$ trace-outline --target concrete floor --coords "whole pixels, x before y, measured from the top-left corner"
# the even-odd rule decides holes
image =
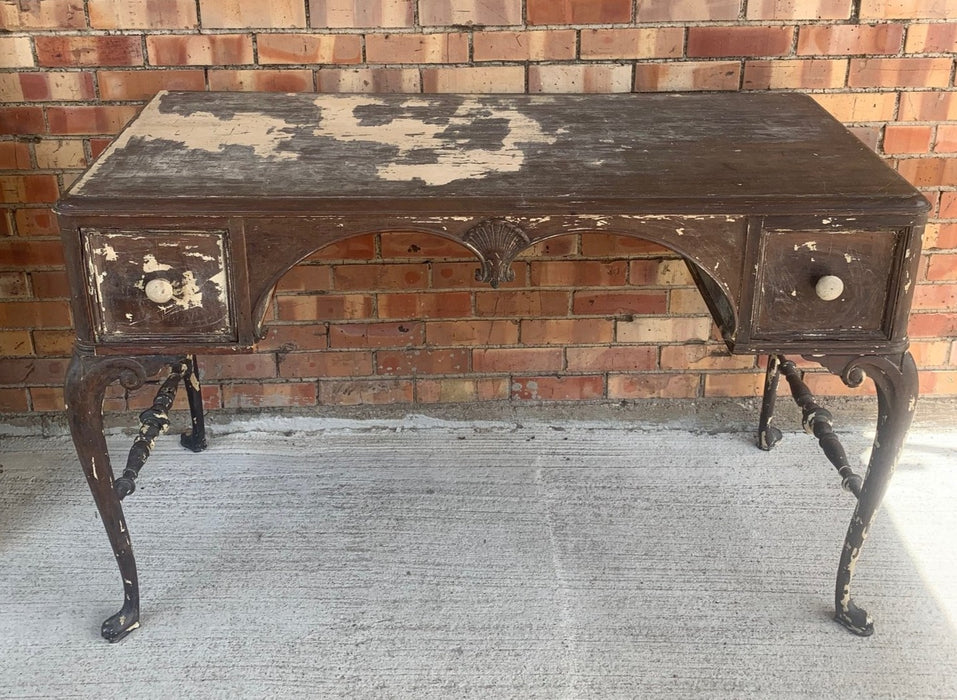
[[[236,417],[212,429],[210,450],[198,456],[180,449],[174,437],[161,438],[126,506],[143,592],[143,627],[115,646],[98,638],[99,624],[121,603],[120,579],[68,438],[56,429],[37,437],[21,422],[0,426],[0,697],[316,697],[477,698],[794,697],[957,697],[957,469],[957,433],[935,410],[918,420],[857,572],[855,595],[876,620],[877,633],[868,639],[855,638],[830,620],[833,578],[852,503],[813,440],[786,423],[784,442],[770,454],[755,449],[751,433],[694,419],[674,422],[632,411],[580,422],[560,409],[500,420],[445,420],[416,416],[336,420],[328,417]],[[844,445],[856,461],[864,458],[870,442],[866,423],[841,421]],[[120,463],[130,439],[115,431],[109,441]]]

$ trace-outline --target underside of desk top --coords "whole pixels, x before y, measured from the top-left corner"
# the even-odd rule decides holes
[[[806,95],[754,93],[619,95],[328,95],[252,93],[159,92],[65,196],[59,210],[72,214],[106,206],[142,210],[174,203],[182,209],[256,211],[299,209],[334,212],[355,210],[477,212],[507,215],[533,210],[561,212],[747,212],[869,208],[921,211],[927,206],[920,194]]]

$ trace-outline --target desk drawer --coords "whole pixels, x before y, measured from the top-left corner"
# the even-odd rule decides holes
[[[98,342],[120,342],[131,340],[187,339],[198,342],[219,342],[236,340],[236,330],[230,292],[226,231],[102,230],[82,229],[88,277],[92,286],[92,316]]]
[[[868,340],[889,340],[893,309],[889,307],[897,297],[905,231],[812,231],[766,230],[762,233],[752,319],[752,339],[800,340],[825,338]]]

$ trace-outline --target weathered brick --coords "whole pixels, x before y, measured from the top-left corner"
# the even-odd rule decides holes
[[[229,65],[252,64],[254,60],[251,36],[243,34],[212,34],[208,35],[150,35],[146,37],[147,53],[150,63],[157,66],[172,65]]]
[[[105,70],[97,71],[97,79],[102,99],[111,100],[147,100],[161,90],[184,90],[201,91],[205,89],[206,80],[204,71],[196,69],[190,70]]]
[[[336,93],[418,93],[420,89],[420,77],[418,69],[378,68],[334,69],[323,68],[318,71],[318,91]]]
[[[198,23],[195,0],[165,0],[161,2],[132,2],[128,0],[88,0],[88,8],[91,27],[95,29],[183,29],[196,27]]]
[[[311,324],[271,324],[265,328],[266,335],[257,344],[257,348],[261,351],[280,351],[280,356],[284,353],[299,351],[326,349],[328,345],[328,337],[326,325],[310,323]]]
[[[812,97],[827,111],[840,121],[846,122],[893,121],[896,107],[896,94],[889,92],[880,93],[876,92],[869,93],[853,93],[839,94],[835,93],[819,94],[813,94]]]
[[[0,413],[8,413],[25,412],[29,410],[28,393],[27,389],[17,388],[5,388],[0,390]]]
[[[607,319],[589,318],[591,319],[522,319],[520,326],[521,341],[523,345],[539,346],[544,345],[557,345],[596,344],[612,342],[614,337],[614,321]]]
[[[660,368],[666,370],[675,370],[688,369],[697,371],[718,370],[732,370],[753,369],[755,365],[755,357],[747,355],[730,355],[724,346],[704,344],[696,345],[666,345],[661,347],[660,356]]]
[[[418,0],[419,23],[426,26],[435,25],[445,26],[454,25],[484,25],[488,26],[507,25],[517,25],[522,23],[522,0]]]
[[[527,31],[476,31],[473,36],[473,55],[475,61],[530,61],[569,60],[575,58],[576,44],[576,32],[572,30],[529,30]]]
[[[504,372],[508,373],[523,372],[554,372],[563,370],[563,352],[561,348],[477,348],[472,350],[472,368],[478,372]]]
[[[45,129],[42,107],[27,106],[25,107],[0,107],[0,133],[11,135],[28,134],[26,135],[43,133]]]
[[[353,0],[310,0],[310,19],[312,27],[347,28],[370,27],[409,27],[413,26],[415,0],[364,0],[360,2]]]
[[[957,125],[950,124],[950,125],[942,124],[937,127],[937,131],[934,149],[935,152],[946,153],[952,153],[957,152]]]
[[[7,170],[27,170],[32,169],[30,151],[29,146],[25,143],[13,141],[0,141],[0,169]]]
[[[19,100],[35,102],[50,101],[69,101],[92,100],[95,96],[94,82],[92,73],[71,71],[67,72],[53,71],[49,72],[21,72],[18,76],[18,84]]]
[[[762,56],[785,55],[790,49],[793,33],[792,27],[765,26],[709,27],[702,26],[688,28],[687,57]]]
[[[924,153],[930,150],[932,131],[931,126],[917,125],[888,124],[885,130],[883,142],[883,152],[887,154],[908,153]]]
[[[0,203],[21,203],[54,202],[58,199],[59,193],[57,178],[53,175],[46,175],[32,174],[30,175],[12,175],[0,176]]]
[[[951,343],[948,339],[943,341],[927,341],[911,342],[909,349],[919,368],[924,369],[932,367],[939,367],[950,364],[948,359],[951,348]]]
[[[900,49],[902,44],[904,29],[901,24],[879,24],[877,25],[807,25],[799,28],[797,51],[801,55],[828,54],[852,55],[871,54],[896,54]]]
[[[477,292],[475,300],[476,312],[478,316],[487,317],[492,316],[512,318],[519,317],[563,316],[569,312],[570,292],[565,290],[531,291],[498,290],[489,292]]]
[[[312,92],[314,79],[312,70],[306,69],[271,70],[269,69],[249,70],[212,69],[208,71],[209,90],[232,91],[300,92]]]
[[[65,402],[63,389],[59,387],[33,387],[29,389],[33,411],[46,412],[63,411],[65,407]]]
[[[59,233],[58,220],[49,207],[30,207],[28,208],[19,208],[16,212],[15,218],[18,232],[21,237],[36,236],[52,236]]]
[[[951,284],[922,284],[916,286],[914,295],[912,309],[917,310],[946,311],[957,307],[957,285]],[[934,273],[943,275],[942,279],[948,280],[954,280],[957,267],[949,266],[937,270]]]
[[[280,34],[258,34],[257,42],[260,64],[310,64],[314,63],[333,64],[352,64],[361,62],[362,56],[361,41],[359,35],[338,35]]]
[[[957,280],[957,254],[934,254],[929,256],[929,262],[926,275],[926,279],[931,281],[950,280]],[[918,285],[918,288],[926,291],[929,287],[922,285]]]
[[[31,335],[29,330],[24,329],[22,330],[4,330],[0,331],[0,357],[31,356],[34,351]]]
[[[707,341],[711,335],[711,319],[706,317],[643,317],[628,321],[617,321],[617,341],[625,343],[657,343],[699,341]]]
[[[373,310],[373,298],[366,294],[353,294],[349,295],[321,295],[277,296],[278,314],[278,319],[285,321],[320,320],[339,320],[371,318]]]
[[[714,21],[737,20],[739,15],[742,0],[707,0],[703,2],[699,0],[639,0],[636,20],[641,23],[662,22]]]
[[[957,313],[915,313],[910,316],[908,327],[908,331],[911,337],[936,338],[957,336]]]
[[[367,351],[328,351],[324,352],[303,352],[284,354],[279,359],[279,376],[287,378],[324,377],[349,377],[368,376],[373,374],[373,360],[372,353]]]
[[[395,379],[384,378],[372,380],[332,380],[319,382],[319,402],[324,405],[375,405],[399,403],[411,403],[414,397],[413,382],[408,379]]]
[[[206,28],[271,28],[306,27],[305,2],[301,0],[269,0],[269,2],[236,2],[236,0],[199,0],[202,25]]]
[[[415,397],[417,403],[467,403],[475,401],[504,400],[508,398],[510,381],[507,377],[471,378],[448,377],[435,379],[426,377],[415,378]]]
[[[957,0],[862,0],[859,15],[862,20],[877,19],[951,19],[957,16]]]
[[[222,390],[223,404],[225,408],[250,408],[296,406],[316,406],[317,393],[316,384],[309,382],[281,383],[272,382],[263,384],[241,384],[223,385]]]
[[[31,41],[29,37],[0,37],[0,66],[7,68],[22,68],[33,67],[35,64],[32,49]]]
[[[625,65],[587,65],[557,64],[555,65],[530,65],[528,71],[528,90],[532,93],[613,93],[631,92],[632,67]]]
[[[693,284],[693,280],[684,261],[676,258],[670,258],[660,259],[653,258],[629,261],[629,281],[634,285],[672,286],[679,285],[689,286]]]
[[[211,355],[203,359],[202,376],[205,381],[216,381],[226,379],[265,379],[277,377],[276,358],[271,354],[245,354],[243,355]]]
[[[903,159],[898,162],[897,170],[904,178],[917,187],[937,187],[941,186],[952,187],[957,186],[957,158],[942,158],[913,158]]]
[[[397,289],[395,290],[424,289],[428,287],[429,269],[425,263],[368,264],[338,265],[333,268],[333,283],[336,290],[344,291]]]
[[[697,289],[689,289],[673,288],[668,293],[668,312],[673,314],[684,315],[701,315],[710,313],[700,293]]]
[[[75,339],[75,333],[72,329],[66,330],[51,330],[35,329],[32,333],[37,354],[43,356],[68,356],[72,351]]]
[[[633,371],[647,371],[657,369],[658,348],[654,346],[646,345],[645,346],[611,347],[569,347],[565,350],[568,371],[572,372],[595,371],[618,371],[622,372]]]
[[[848,19],[851,13],[852,5],[852,0],[749,0],[747,8],[747,20],[807,20]]]
[[[122,106],[108,105],[106,106],[74,106],[66,107],[52,106],[48,108],[47,113],[50,134],[116,134],[139,112],[139,108],[134,106]]]
[[[527,22],[532,25],[625,23],[631,21],[632,0],[526,0]]]
[[[624,260],[610,261],[534,261],[530,263],[530,279],[533,286],[554,287],[620,286],[626,284],[627,266]]]
[[[23,298],[29,296],[29,289],[25,272],[20,271],[10,271],[6,272],[0,272],[0,298]]]
[[[741,77],[741,62],[717,61],[702,62],[644,63],[635,66],[635,90],[641,92],[666,91],[722,90],[737,90]]]
[[[62,328],[71,326],[71,316],[68,302],[64,300],[56,301],[26,301],[6,302],[0,305],[0,327],[9,329]]]
[[[848,87],[945,87],[949,86],[953,62],[952,58],[864,58],[862,59],[851,59],[848,77]]]
[[[942,192],[940,198],[940,205],[939,214],[940,218],[951,219],[957,219],[957,192]]]
[[[951,22],[950,23],[910,24],[907,29],[907,37],[905,47],[906,53],[952,53],[957,52],[957,23]]]
[[[425,341],[431,346],[455,346],[460,345],[472,347],[481,346],[506,345],[512,345],[517,343],[519,338],[519,323],[514,320],[489,320],[464,319],[453,321],[431,321],[425,324]]]
[[[633,58],[640,59],[681,57],[684,40],[684,29],[677,27],[660,28],[594,29],[581,31],[581,58],[586,59],[626,59]]]
[[[396,322],[386,322],[332,324],[329,329],[329,343],[332,348],[375,348],[416,346],[424,344],[425,334],[425,324],[420,321]]]
[[[952,121],[957,120],[957,92],[933,91],[922,91],[918,92],[901,92],[900,109],[900,121]]]
[[[469,371],[470,350],[465,348],[445,349],[425,349],[417,348],[398,351],[379,350],[376,354],[376,373],[382,375],[393,375],[404,376],[418,374],[434,375],[439,374],[461,374]]]
[[[371,34],[366,36],[366,60],[370,63],[386,63],[390,64],[409,63],[460,63],[468,61],[468,36],[463,33],[432,33],[428,34]]]
[[[144,60],[140,36],[124,35],[100,36],[57,36],[37,35],[35,41],[39,65],[51,67],[84,66],[133,66],[142,65]]]
[[[77,139],[62,139],[46,138],[37,142],[34,147],[37,161],[37,166],[41,169],[58,169],[81,168],[85,166],[86,160],[82,141]]]
[[[600,376],[536,376],[532,377],[513,377],[511,387],[510,398],[517,400],[583,400],[598,399],[604,397],[604,378]]]
[[[847,60],[831,60],[819,59],[801,60],[786,59],[767,61],[746,61],[743,82],[744,89],[779,89],[792,88],[817,89],[838,88],[844,85],[848,64]]]
[[[383,319],[394,318],[417,318],[421,319],[436,318],[451,318],[471,316],[471,295],[467,292],[448,292],[444,293],[381,293],[377,295],[378,305],[378,316]]]
[[[81,29],[87,27],[83,0],[6,0],[0,3],[0,26],[9,31],[43,29]]]
[[[422,87],[424,92],[449,93],[521,93],[525,91],[525,69],[520,66],[481,66],[483,67],[422,68]]]
[[[699,381],[697,376],[685,373],[677,374],[667,374],[661,373],[643,374],[609,374],[607,393],[609,399],[690,398],[695,398],[698,394]]]
[[[654,314],[666,312],[667,294],[661,291],[633,290],[609,291],[601,290],[599,291],[575,291],[573,299],[573,313],[577,315],[591,315],[618,316],[634,314]]]
[[[711,374],[705,375],[704,396],[709,397],[726,397],[759,396],[763,393],[764,379],[764,374],[752,373],[729,373],[727,374]]]

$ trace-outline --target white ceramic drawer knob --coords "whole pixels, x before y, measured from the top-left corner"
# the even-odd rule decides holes
[[[146,283],[145,288],[145,293],[148,298],[155,303],[162,304],[170,301],[173,297],[173,286],[167,279],[161,278],[155,278]]]
[[[815,285],[815,290],[818,297],[824,301],[831,301],[839,298],[842,294],[844,290],[844,285],[843,281],[840,277],[832,275],[827,275],[820,278]]]

